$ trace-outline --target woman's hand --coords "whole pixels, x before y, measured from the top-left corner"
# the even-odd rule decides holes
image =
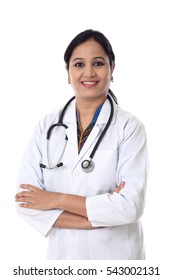
[[[42,190],[34,186],[27,184],[23,184],[19,187],[25,190],[24,191],[17,193],[15,197],[16,202],[19,202],[19,206],[23,208],[35,209],[40,210],[45,210],[60,209],[65,210],[71,213],[79,215],[85,217],[87,217],[86,206],[86,198],[81,196],[66,194]],[[113,191],[113,195],[115,193],[119,193],[125,186],[125,182],[123,182]]]
[[[121,182],[119,186],[115,188],[115,191],[114,189],[113,194],[115,193],[119,193],[125,186],[125,182]]]
[[[58,193],[54,192],[50,192],[48,191],[42,190],[34,186],[27,184],[24,184],[20,185],[20,188],[24,189],[25,191],[20,192],[16,194],[15,198],[16,202],[19,202],[19,206],[23,208],[35,209],[40,210],[48,210],[55,209],[56,207],[56,202],[58,198]]]

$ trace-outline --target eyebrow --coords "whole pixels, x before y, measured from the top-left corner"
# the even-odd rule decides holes
[[[97,57],[93,57],[93,59],[101,59],[105,61],[105,59],[101,56],[95,56]],[[75,58],[73,61],[73,62],[77,60],[84,60],[84,58],[78,57],[79,58]]]

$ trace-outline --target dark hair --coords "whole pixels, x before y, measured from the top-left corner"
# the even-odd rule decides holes
[[[101,45],[108,56],[110,65],[112,67],[115,62],[115,56],[111,45],[109,41],[104,35],[104,34],[98,31],[90,29],[89,29],[80,33],[71,41],[66,50],[64,54],[64,60],[66,64],[67,69],[69,69],[69,62],[72,55],[74,49],[79,45],[85,42],[90,39],[92,39],[97,42]],[[112,97],[117,104],[117,99],[111,90],[109,88],[109,92]]]
[[[76,47],[82,43],[86,42],[87,40],[92,39],[97,42],[102,46],[109,58],[110,65],[112,66],[115,62],[115,56],[111,45],[109,41],[104,35],[104,34],[98,31],[92,30],[91,28],[80,33],[71,41],[66,50],[64,54],[64,60],[67,66],[67,70],[69,67],[69,62],[73,51]]]

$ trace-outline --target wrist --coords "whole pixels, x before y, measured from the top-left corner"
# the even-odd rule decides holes
[[[54,195],[55,193],[54,198],[54,205],[55,209],[63,209],[63,202],[62,204],[64,194],[63,193],[59,193],[55,192]]]

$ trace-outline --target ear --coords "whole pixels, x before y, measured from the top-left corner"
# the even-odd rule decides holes
[[[111,78],[112,83],[113,81],[113,74],[112,76],[114,69],[115,69],[115,65],[114,63],[111,67],[111,73],[112,77]]]
[[[115,62],[111,67],[111,71],[113,74],[113,72],[115,68]]]

